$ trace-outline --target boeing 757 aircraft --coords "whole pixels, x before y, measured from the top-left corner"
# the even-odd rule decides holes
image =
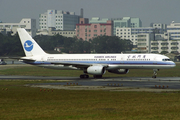
[[[19,58],[24,62],[28,64],[36,65],[41,67],[57,69],[64,70],[82,70],[84,74],[80,75],[80,78],[89,78],[89,74],[93,75],[94,78],[101,78],[103,74],[107,71],[112,73],[121,74],[125,74],[129,72],[129,69],[150,69],[154,70],[152,78],[156,78],[157,72],[160,69],[171,68],[176,66],[174,62],[172,61],[167,57],[163,55],[155,54],[51,54],[45,53],[42,49],[35,41],[27,32],[26,30],[22,28],[18,28],[17,30],[24,50],[26,56]]]

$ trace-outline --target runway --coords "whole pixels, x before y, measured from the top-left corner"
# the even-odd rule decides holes
[[[81,79],[77,77],[60,77],[54,76],[56,77],[35,76],[2,76],[1,74],[0,79],[1,80],[42,80],[42,82],[41,84],[31,84],[26,86],[37,87],[47,88],[62,89],[71,89],[78,90],[87,88],[90,90],[98,90],[102,89],[107,90],[131,90],[135,91],[139,90],[157,91],[179,91],[180,89],[180,77],[159,77],[155,79],[148,77],[130,77],[112,78],[108,78],[96,79],[92,78],[86,79]],[[53,82],[51,83],[47,83],[43,82],[43,80],[49,80]]]

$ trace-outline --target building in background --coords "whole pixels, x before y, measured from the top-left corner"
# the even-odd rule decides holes
[[[75,30],[77,22],[78,24],[79,22],[80,15],[79,17],[79,15],[75,15],[75,12],[62,11],[54,10],[46,10],[48,11],[43,14],[40,14],[39,17],[39,28],[41,31],[44,30],[48,30],[49,26],[51,28],[55,28],[57,30]]]
[[[79,24],[76,24],[76,35],[78,39],[82,39],[81,38],[86,41],[90,41],[89,40],[94,38],[94,37],[106,35],[108,36],[112,36],[112,21],[107,19],[102,19],[102,20],[98,18],[92,18],[88,24],[87,22],[89,21],[86,19],[80,19],[80,20]]]
[[[152,33],[140,33],[138,34],[137,35],[137,50],[140,52],[147,53],[151,53],[151,40],[153,40],[153,36],[154,37]]]
[[[171,24],[167,26],[167,31],[169,34],[169,39],[175,41],[180,41],[180,23],[175,23],[173,20]]]
[[[152,32],[163,34],[165,32],[167,32],[167,25],[166,24],[158,23],[152,23],[151,22],[150,27],[155,28],[155,31]]]
[[[180,53],[180,23],[174,23],[174,22],[173,20],[171,24],[167,26],[166,24],[155,24],[152,26],[158,28],[162,28],[164,29],[159,29],[159,31],[154,31],[155,38],[152,42],[151,40],[151,52],[154,53]],[[163,30],[165,31],[160,31]]]
[[[80,10],[80,15],[76,15],[72,12],[53,10],[48,10],[43,14],[39,14],[39,31],[36,30],[36,20],[29,18],[24,18],[18,23],[4,23],[0,20],[0,33],[5,35],[10,33],[12,35],[16,34],[18,28],[25,28],[30,34],[33,38],[36,34],[39,35],[47,35],[52,36],[58,34],[67,37],[77,37],[78,39],[82,39],[88,41],[96,37],[105,35],[110,36],[116,35],[122,39],[129,40],[133,41],[134,48],[137,52],[158,53],[180,53],[180,23],[175,23],[174,21],[169,25],[158,23],[151,23],[149,27],[142,27],[142,21],[138,18],[125,17],[121,18],[113,19],[105,18],[101,19],[98,17],[94,17],[89,20],[88,18],[83,18],[83,9]]]
[[[75,30],[71,31],[67,31],[57,30],[55,28],[51,28],[49,27],[48,31],[37,31],[36,35],[45,35],[52,36],[57,34],[61,35],[65,37],[75,37],[76,35],[76,34]]]
[[[150,25],[151,27],[130,28],[116,28],[116,36],[118,36],[123,39],[130,40],[132,41],[135,48],[136,48],[137,52],[141,52],[156,53],[180,53],[180,23],[176,23],[172,22],[168,27],[166,24],[156,23],[154,23]]]
[[[132,28],[128,27],[130,28],[126,27],[122,28],[117,27],[116,30],[116,36],[121,37],[119,38],[124,39],[131,40],[133,43],[133,45],[137,45],[138,44],[137,37],[138,34],[142,34],[142,33],[146,34],[150,34],[154,33],[154,30],[161,31],[166,31],[162,29],[164,28],[160,29],[162,28],[147,27]]]
[[[4,35],[8,34],[6,33],[6,29],[0,29],[0,33]]]
[[[165,53],[163,54],[167,53],[169,53],[173,52],[169,49],[168,45],[171,44],[168,38],[168,33],[166,32],[163,34],[158,33],[160,34],[153,34],[154,38],[154,40],[151,40],[151,53]]]
[[[93,19],[92,17],[90,21],[89,19],[89,23],[92,24],[104,23],[108,23],[106,22],[109,21],[109,19],[108,18],[104,18],[100,19],[99,17],[93,17]]]
[[[36,20],[34,19],[28,18],[24,18],[18,23],[2,23],[1,21],[0,26],[0,31],[4,31],[5,34],[9,33],[8,32],[12,35],[16,34],[17,30],[17,28],[25,28],[33,38],[36,34]]]
[[[142,23],[140,19],[141,18],[134,18],[128,17],[124,17],[122,18],[118,18],[112,19],[113,23],[113,35],[116,35],[116,28],[137,28],[142,27]]]

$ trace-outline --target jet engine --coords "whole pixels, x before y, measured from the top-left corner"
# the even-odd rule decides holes
[[[107,71],[111,73],[122,74],[127,74],[129,71],[129,69],[117,69],[113,70],[109,70]]]
[[[104,74],[106,70],[105,67],[101,66],[91,66],[87,68],[87,72],[88,74],[97,75],[103,75]]]

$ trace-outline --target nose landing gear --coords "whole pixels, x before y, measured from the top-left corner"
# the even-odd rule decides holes
[[[159,69],[153,69],[153,74],[152,78],[156,78],[157,74],[157,71],[159,71]]]

